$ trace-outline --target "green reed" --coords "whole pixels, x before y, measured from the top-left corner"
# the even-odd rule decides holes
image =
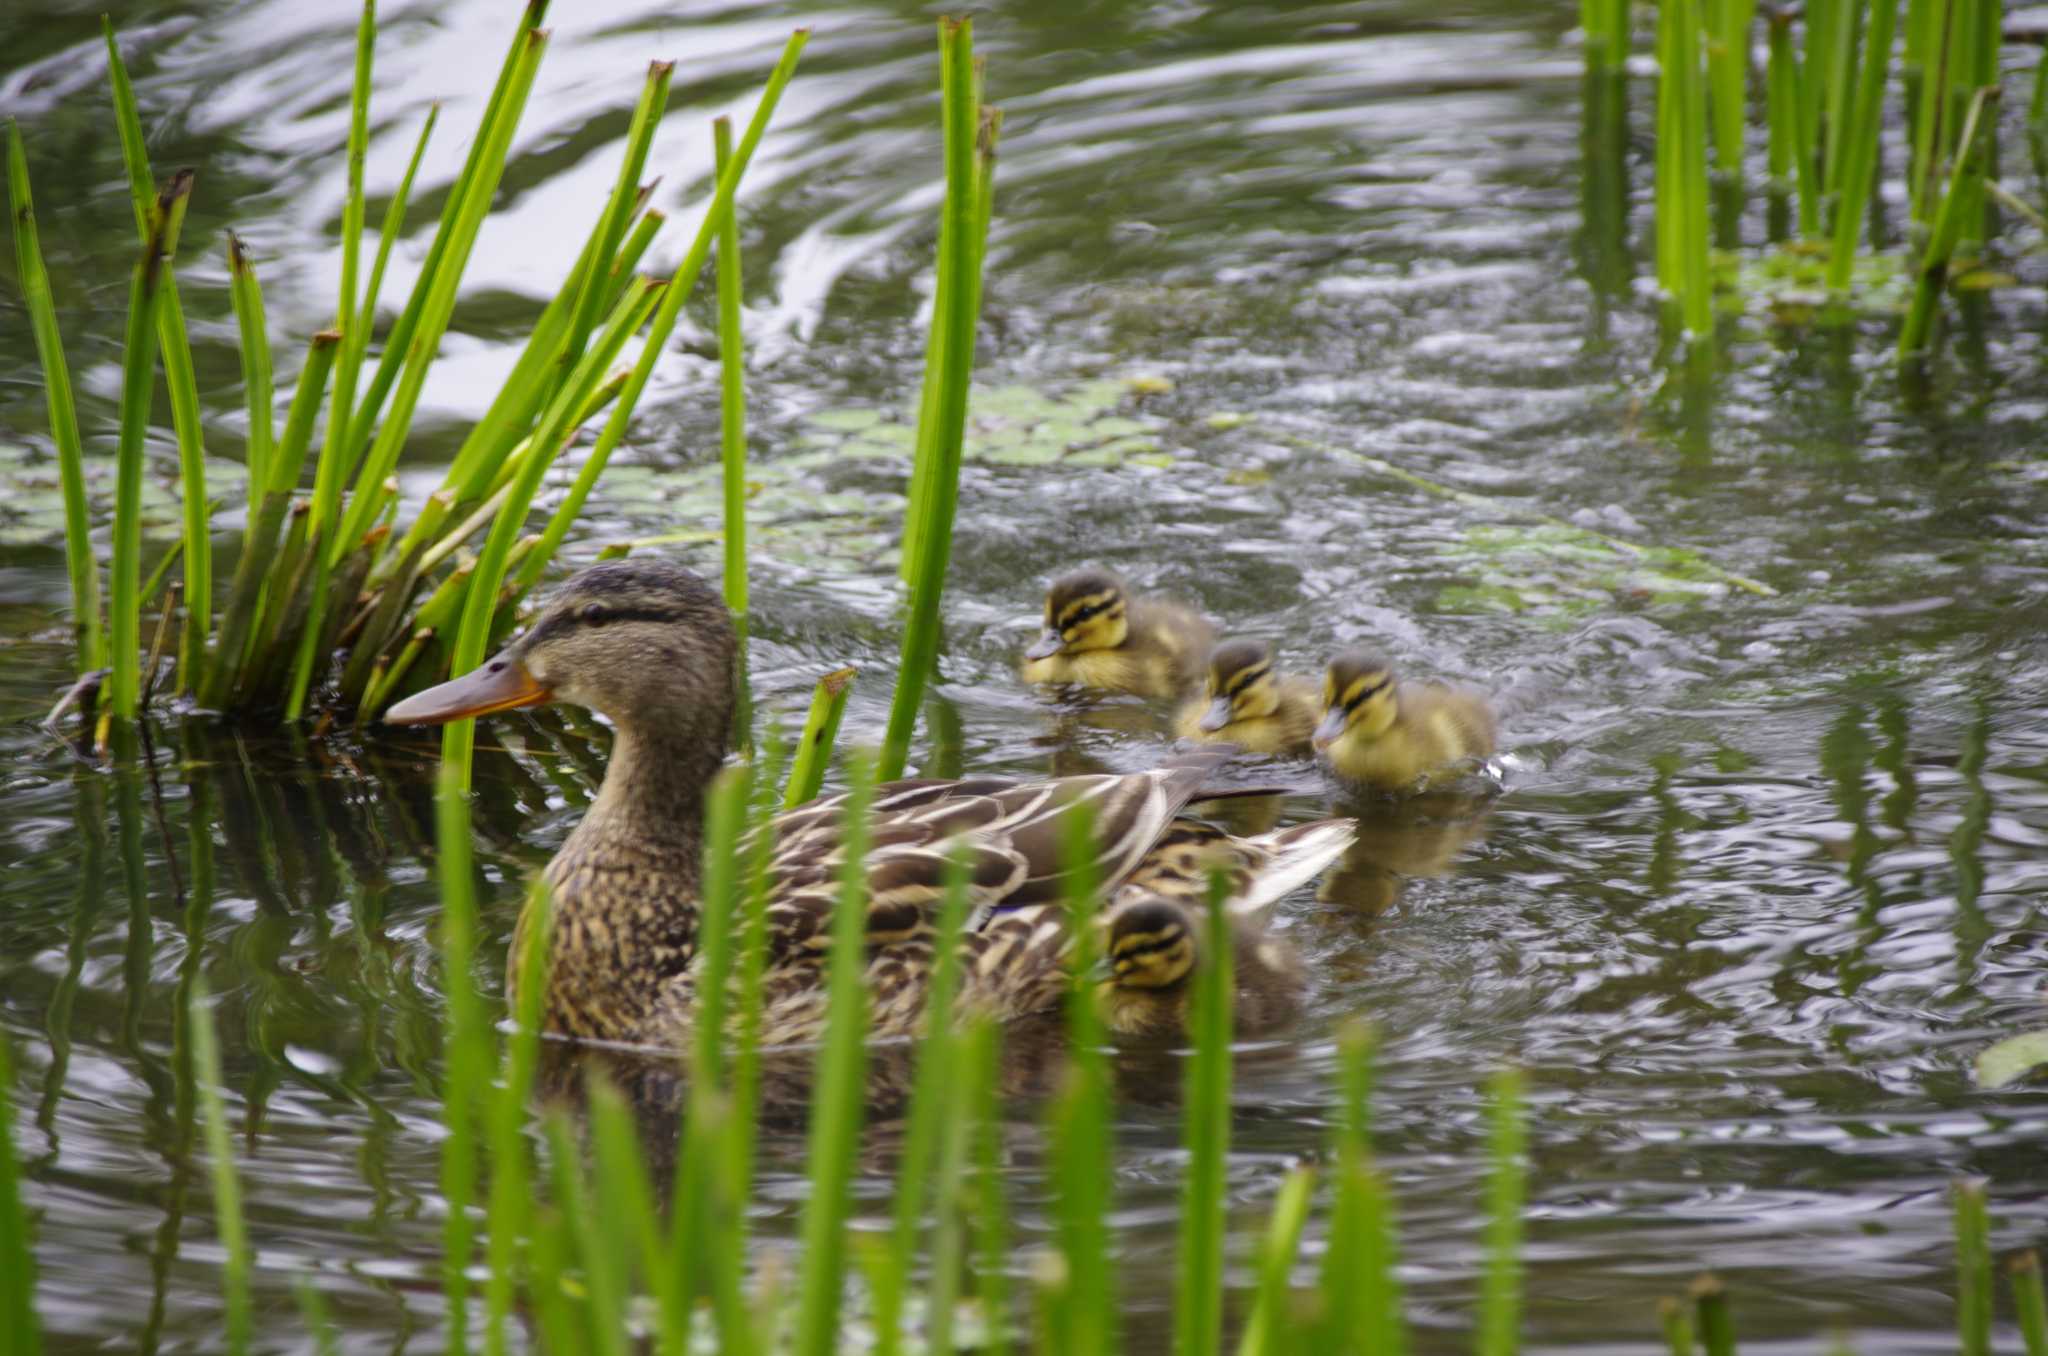
[[[1993,1318],[1993,1281],[1985,1182],[1981,1179],[1969,1179],[1957,1182],[1952,1189],[1956,1246],[1958,1300],[1957,1307],[1959,1348],[1963,1356],[1989,1356],[1991,1349],[1990,1335]]]
[[[2013,1257],[2007,1265],[2015,1308],[2027,1356],[2048,1356],[2048,1296],[2044,1290],[2038,1253],[2029,1250]]]
[[[1726,1289],[1718,1277],[1708,1274],[1697,1278],[1691,1287],[1696,1329],[1702,1349],[1709,1356],[1734,1356],[1736,1345],[1733,1321]]]
[[[879,777],[886,781],[902,776],[926,682],[935,669],[940,635],[940,605],[950,553],[982,283],[981,265],[992,198],[998,116],[980,107],[972,51],[972,21],[947,18],[939,22],[945,179],[933,314],[922,405],[903,539],[903,576],[911,591],[898,678],[880,758]]]
[[[847,1222],[851,1209],[850,1188],[863,1114],[866,1058],[867,999],[863,984],[867,885],[862,862],[868,840],[867,809],[875,779],[866,758],[850,759],[840,890],[833,919],[826,1036],[818,1058],[809,1134],[810,1189],[803,1215],[801,1268],[795,1349],[799,1356],[830,1356],[837,1343],[840,1304],[846,1270]]]
[[[1224,1256],[1224,1196],[1230,1135],[1232,966],[1230,924],[1225,911],[1225,885],[1220,876],[1211,880],[1202,943],[1204,963],[1197,977],[1189,1024],[1196,1054],[1188,1064],[1184,1080],[1185,1103],[1182,1141],[1189,1157],[1183,1188],[1174,1349],[1183,1356],[1212,1356],[1222,1350],[1223,1300],[1221,1290]]]
[[[1488,1152],[1490,1164],[1487,1192],[1486,1260],[1480,1300],[1478,1350],[1481,1356],[1511,1356],[1518,1348],[1522,1276],[1521,1257],[1521,1218],[1526,1189],[1524,1154],[1526,1132],[1523,1119],[1521,1075],[1513,1070],[1504,1070],[1491,1081]]]
[[[17,1356],[38,1356],[41,1350],[41,1330],[35,1302],[35,1268],[28,1215],[21,1196],[20,1172],[15,1145],[11,1041],[0,1033],[0,1328],[5,1331],[4,1348]]]
[[[99,668],[106,662],[107,638],[101,614],[98,569],[92,550],[80,435],[70,379],[35,221],[24,148],[17,123],[8,121],[7,176],[17,267],[45,381],[45,396],[52,437],[57,449],[66,524],[65,536],[67,569],[71,588],[78,671],[82,674]]]
[[[1396,1263],[1395,1228],[1386,1183],[1370,1159],[1370,1109],[1373,1045],[1370,1030],[1356,1021],[1338,1033],[1340,1111],[1331,1149],[1337,1177],[1320,1282],[1319,1350],[1366,1356],[1402,1356],[1406,1344]]]
[[[469,813],[465,786],[444,766],[437,781],[437,877],[442,905],[440,926],[443,977],[447,1008],[443,1044],[443,1113],[447,1134],[442,1151],[441,1184],[445,1205],[443,1284],[449,1316],[449,1348],[457,1352],[468,1351],[469,1267],[475,1239],[471,1208],[476,1198],[480,1107],[489,1091],[492,1036],[474,980],[477,917]]]
[[[1712,335],[1712,292],[1707,229],[1710,208],[1706,164],[1706,98],[1701,66],[1701,20],[1698,0],[1677,0],[1659,7],[1658,46],[1660,77],[1658,86],[1655,189],[1656,265],[1659,287],[1671,301],[1679,326],[1696,341],[1707,341]]]
[[[792,764],[788,785],[782,801],[785,808],[793,808],[815,798],[820,792],[827,766],[857,670],[850,666],[829,671],[818,680]]]
[[[204,1130],[215,1209],[216,1226],[225,1256],[222,1281],[227,1347],[231,1353],[247,1352],[253,1334],[250,1289],[252,1254],[244,1220],[230,1134],[221,1091],[222,1069],[218,1039],[204,984],[194,976],[189,1004],[195,1080],[204,1118]]]
[[[174,688],[213,710],[277,711],[294,720],[314,705],[370,716],[501,636],[559,545],[619,439],[720,222],[729,221],[733,193],[805,39],[794,35],[741,144],[720,170],[708,215],[671,288],[633,277],[663,218],[648,210],[641,175],[666,104],[671,65],[651,67],[628,131],[617,183],[557,296],[543,309],[505,386],[459,449],[441,485],[403,525],[393,473],[452,314],[473,245],[496,196],[545,45],[545,0],[526,5],[410,292],[377,352],[370,343],[387,268],[438,109],[429,113],[385,215],[367,268],[366,159],[377,26],[375,5],[365,0],[356,27],[340,234],[341,284],[332,330],[312,338],[285,431],[276,428],[273,346],[254,266],[240,240],[228,240],[229,301],[236,320],[248,423],[249,515],[235,577],[216,598],[198,398],[172,260],[189,177],[155,192],[133,89],[107,29],[114,110],[143,250],[131,291],[104,629],[83,478],[78,422],[30,207],[26,157],[11,135],[8,178],[20,272],[38,340],[66,497],[67,548],[81,671],[109,664],[108,710],[130,720],[140,708],[141,462],[156,365],[161,359],[179,449],[184,519],[177,547],[185,598]],[[608,409],[606,430],[539,537],[521,536],[536,486],[578,429]],[[645,326],[643,352],[630,371],[609,377],[606,370]],[[463,543],[489,529],[479,557],[467,557]]]

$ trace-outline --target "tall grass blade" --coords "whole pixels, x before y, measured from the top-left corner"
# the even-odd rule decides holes
[[[2008,1264],[2013,1294],[2014,1306],[2027,1356],[2048,1356],[2048,1296],[2045,1296],[2038,1253],[2029,1249],[2013,1257]]]
[[[1843,141],[1839,149],[1843,158],[1838,179],[1833,241],[1828,263],[1827,286],[1832,293],[1843,294],[1848,290],[1854,266],[1856,245],[1870,194],[1878,156],[1882,99],[1890,64],[1898,0],[1871,0],[1864,60],[1858,75],[1852,113],[1854,134]]]
[[[17,267],[44,378],[44,391],[52,437],[57,449],[65,517],[66,559],[71,591],[78,672],[84,674],[106,665],[107,637],[101,611],[98,565],[92,553],[82,448],[73,394],[47,273],[41,253],[23,144],[15,122],[8,120],[8,189]]]
[[[18,1356],[40,1356],[41,1335],[34,1294],[36,1272],[27,1213],[21,1196],[19,1168],[15,1147],[11,1041],[0,1033],[0,1319]]]
[[[1704,82],[1700,71],[1700,20],[1698,0],[1675,0],[1659,7],[1659,58],[1661,70],[1657,103],[1656,178],[1657,269],[1660,287],[1671,297],[1684,330],[1696,340],[1708,339],[1712,332],[1712,296],[1707,227],[1710,212],[1705,161],[1707,132]]]
[[[1698,1336],[1706,1356],[1735,1356],[1736,1344],[1732,1316],[1725,1287],[1718,1277],[1708,1274],[1697,1277],[1691,1288],[1695,1309]]]
[[[1991,1348],[1990,1336],[1993,1316],[1992,1273],[1985,1183],[1981,1178],[1957,1182],[1953,1190],[1958,1292],[1957,1315],[1959,1346],[1962,1356],[1989,1356]]]
[[[239,675],[246,669],[260,606],[266,588],[282,592],[288,582],[275,576],[278,540],[289,510],[290,496],[285,485],[253,481],[250,487],[251,511],[222,619],[215,661],[199,694],[202,705],[215,710],[225,706]],[[274,460],[275,480],[289,482],[288,468],[304,455],[315,413],[342,338],[336,331],[326,331],[314,336],[289,414],[285,440]]]
[[[1660,1324],[1670,1356],[1693,1356],[1696,1350],[1691,1319],[1687,1308],[1677,1300],[1667,1296],[1659,1301],[1658,1307]]]
[[[1099,884],[1094,864],[1092,802],[1077,801],[1061,815],[1063,884],[1073,948],[1074,982],[1067,1001],[1067,1024],[1072,1051],[1065,1081],[1052,1106],[1052,1174],[1058,1195],[1056,1214],[1062,1282],[1052,1295],[1053,1340],[1060,1351],[1081,1356],[1103,1356],[1116,1349],[1115,1296],[1108,1238],[1109,1183],[1112,1179],[1109,1078],[1104,1051],[1104,1032],[1091,977],[1099,945],[1095,915]]]
[[[504,1049],[501,1082],[487,1090],[484,1103],[490,1171],[487,1258],[489,1274],[486,1290],[486,1351],[496,1356],[507,1349],[507,1322],[511,1314],[518,1245],[533,1232],[532,1172],[524,1130],[536,1069],[546,987],[546,968],[552,913],[549,891],[538,879],[531,886],[515,932],[511,962],[517,969],[513,995],[514,1027]]]
[[[849,758],[849,787],[844,824],[840,892],[833,917],[826,1037],[818,1055],[808,1140],[811,1189],[805,1204],[801,1233],[803,1248],[794,1349],[799,1356],[828,1356],[838,1348],[840,1303],[846,1268],[846,1224],[851,1211],[850,1188],[863,1113],[868,1013],[864,982],[867,893],[865,854],[869,836],[868,814],[874,782],[872,766],[865,757]]]
[[[1795,191],[1800,237],[1811,240],[1820,238],[1820,191],[1811,154],[1812,135],[1804,123],[1808,105],[1800,86],[1803,72],[1792,48],[1792,14],[1784,8],[1773,8],[1768,19],[1769,51],[1767,78],[1767,112],[1770,171],[1776,184],[1788,185]]]
[[[1492,1080],[1488,1152],[1490,1161],[1487,1197],[1486,1262],[1481,1294],[1478,1350],[1481,1356],[1510,1356],[1517,1350],[1521,1296],[1521,1215],[1525,1193],[1524,1130],[1520,1074],[1506,1069]]]
[[[938,931],[933,944],[933,969],[899,1161],[891,1234],[884,1240],[891,1270],[904,1268],[916,1253],[926,1208],[926,1181],[943,1174],[951,1137],[964,1109],[954,1104],[959,1062],[955,1002],[960,986],[960,944],[967,908],[967,867],[957,854],[946,863]],[[885,1292],[899,1305],[902,1287],[876,1291],[875,1318],[879,1345],[894,1346],[901,1342],[901,1311],[882,1301]],[[934,1193],[935,1220],[942,1231],[953,1215],[952,1200],[943,1187]],[[950,1341],[950,1316],[931,1313],[927,1322],[945,1326]],[[950,1290],[952,1277],[938,1274]]]
[[[1965,199],[1957,190],[1959,184],[1971,175],[1981,176],[1982,129],[1989,120],[1984,116],[1989,102],[1997,96],[1996,85],[1978,91],[1970,103],[1954,167],[1936,207],[1932,231],[1923,251],[1916,270],[1914,294],[1901,328],[1898,355],[1901,366],[1910,366],[1920,360],[1932,343],[1940,296],[1946,284],[1949,265],[1954,256],[1963,224]]]
[[[828,672],[818,680],[803,731],[798,742],[783,803],[784,808],[793,808],[815,798],[820,791],[857,669],[849,666]]]
[[[108,684],[109,712],[119,720],[133,720],[138,712],[140,692],[140,614],[141,496],[143,448],[153,390],[155,346],[163,304],[161,256],[171,225],[171,213],[165,210],[156,222],[132,272],[124,351],[113,536],[109,575],[108,638],[111,672]],[[176,201],[182,208],[182,192]]]
[[[380,227],[377,251],[357,314],[359,322],[350,338],[351,346],[357,350],[355,362],[360,366],[373,329],[383,282],[391,252],[402,229],[413,183],[438,120],[440,105],[436,101],[430,107],[405,170],[388,204]]]
[[[933,671],[938,653],[940,604],[950,552],[981,289],[976,225],[981,198],[976,174],[993,175],[993,142],[981,143],[973,69],[971,21],[943,19],[940,26],[943,79],[946,181],[937,286],[946,310],[934,313],[933,326],[945,337],[932,348],[941,361],[936,373],[927,370],[928,410],[934,421],[929,441],[920,429],[920,466],[913,466],[913,505],[917,526],[906,535],[906,577],[911,587],[911,606],[901,647],[901,662],[880,762],[880,778],[886,781],[902,776],[926,680]]]
[[[1189,1158],[1181,1194],[1180,1250],[1175,1315],[1175,1349],[1179,1356],[1212,1356],[1222,1349],[1224,1233],[1224,1194],[1230,1136],[1232,998],[1234,989],[1230,927],[1225,911],[1221,877],[1211,881],[1201,949],[1202,964],[1197,974],[1189,1024],[1194,1051],[1184,1074],[1185,1102],[1182,1142]]]
[[[488,1091],[491,1038],[474,980],[476,912],[469,814],[465,787],[444,767],[437,781],[437,873],[441,903],[442,958],[447,1010],[444,1038],[445,1089],[442,1108],[448,1134],[442,1145],[442,1192],[446,1208],[442,1276],[449,1314],[448,1348],[468,1351],[469,1265],[475,1239],[471,1208],[476,1198],[478,1111]]]
[[[343,203],[340,283],[334,328],[344,334],[347,345],[338,363],[328,437],[330,446],[343,449],[349,445],[349,418],[353,411],[357,377],[365,347],[355,342],[359,329],[366,344],[370,318],[359,310],[358,282],[366,214],[364,176],[368,134],[368,112],[377,24],[374,0],[363,0],[356,35]]]
[[[204,461],[205,455],[194,368],[172,261],[191,177],[190,171],[180,171],[171,183],[184,183],[171,208],[172,220],[157,246],[163,256],[155,321],[180,458],[186,615],[179,656],[179,691],[196,691],[203,677],[212,608],[211,551]],[[166,210],[162,195],[156,194],[134,95],[109,19],[103,16],[103,34],[109,55],[111,89],[124,162],[129,178],[139,242],[147,250],[156,238],[156,215]]]
[[[275,448],[275,396],[271,354],[259,281],[241,239],[231,230],[228,235],[232,309],[236,317],[249,432],[244,456],[252,507],[259,502],[270,481],[270,464]]]
[[[341,1344],[340,1337],[319,1289],[307,1274],[294,1278],[293,1294],[302,1318],[311,1334],[317,1356],[340,1356]]]
[[[623,437],[634,408],[668,339],[682,304],[703,267],[720,214],[729,210],[739,181],[792,74],[808,35],[807,29],[793,33],[762,94],[753,117],[725,172],[720,175],[707,215],[687,255],[663,291],[641,353],[587,462],[601,466]],[[463,673],[480,662],[487,646],[499,588],[513,544],[544,471],[565,434],[566,414],[545,420],[532,436],[533,450],[522,465],[477,562],[451,656],[451,670]],[[444,733],[443,758],[467,785],[473,748],[474,720],[450,722]]]
[[[1261,1250],[1259,1280],[1252,1313],[1238,1347],[1239,1356],[1266,1356],[1298,1350],[1289,1320],[1290,1280],[1309,1210],[1314,1173],[1299,1167],[1287,1176],[1275,1201]]]
[[[235,1353],[246,1352],[252,1333],[249,1281],[252,1256],[242,1213],[240,1190],[220,1087],[222,1076],[217,1036],[203,981],[195,976],[190,999],[190,1014],[197,1089],[204,1115],[205,1135],[215,1204],[216,1226],[226,1258],[223,1268],[223,1290],[228,1350]]]
[[[723,517],[723,593],[737,632],[740,707],[736,717],[739,730],[751,730],[750,695],[747,679],[748,593],[746,529],[746,414],[741,255],[736,212],[729,206],[717,224],[717,303],[721,390],[721,450]],[[731,120],[720,116],[713,124],[716,168],[722,175],[732,156]]]
[[[976,1239],[977,1302],[984,1328],[982,1349],[986,1356],[1009,1356],[1010,1337],[1009,1290],[1006,1268],[1011,1264],[1010,1228],[1004,1191],[1003,1156],[1003,1103],[1000,1076],[1002,1030],[994,1021],[982,1019],[969,1022],[963,1042],[968,1071],[962,1082],[971,1091],[976,1134],[972,1198]]]
[[[1329,1239],[1319,1280],[1323,1329],[1319,1350],[1377,1356],[1402,1356],[1405,1346],[1399,1287],[1394,1271],[1396,1261],[1395,1228],[1386,1186],[1371,1162],[1370,1125],[1373,1037],[1364,1023],[1352,1022],[1338,1036],[1342,1110],[1332,1146],[1338,1174]]]

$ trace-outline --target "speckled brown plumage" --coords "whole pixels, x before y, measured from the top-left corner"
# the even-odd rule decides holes
[[[597,799],[544,872],[552,907],[544,1011],[548,1029],[569,1037],[673,1047],[695,1021],[704,794],[726,751],[732,708],[733,632],[721,600],[691,572],[656,560],[600,564],[566,583],[531,629],[483,669],[398,704],[386,719],[421,723],[551,700],[581,704],[609,717],[616,730],[611,761]],[[1222,864],[1247,902],[1265,900],[1318,872],[1350,842],[1349,821],[1333,821],[1237,841],[1182,814],[1230,751],[1203,750],[1144,772],[1031,781],[988,777],[890,782],[874,790],[866,851],[869,1031],[880,1038],[917,1031],[928,999],[942,880],[952,852],[967,857],[970,906],[959,1007],[1014,1021],[1056,1010],[1067,987],[1063,815],[1084,801],[1092,814],[1092,875],[1110,892],[1135,879],[1158,891],[1206,891],[1207,862]],[[829,940],[844,855],[843,798],[833,796],[777,816],[755,832],[769,835],[767,932],[761,1038],[769,1045],[811,1041],[823,1033]],[[530,903],[515,932],[510,964],[514,994],[533,923]]]

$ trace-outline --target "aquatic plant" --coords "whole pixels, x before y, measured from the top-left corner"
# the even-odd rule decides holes
[[[496,195],[508,152],[547,42],[544,0],[529,0],[410,293],[379,350],[370,341],[384,275],[434,118],[430,114],[385,218],[365,281],[363,165],[377,24],[373,0],[365,0],[357,32],[335,326],[311,338],[283,432],[276,430],[272,350],[254,265],[238,239],[227,246],[250,429],[246,452],[249,510],[237,565],[215,624],[208,469],[174,264],[191,175],[180,173],[157,191],[130,83],[109,26],[110,85],[141,245],[131,280],[104,634],[101,630],[77,421],[40,250],[20,133],[10,129],[8,180],[17,258],[43,364],[52,432],[64,478],[67,547],[81,672],[107,666],[105,713],[124,722],[138,716],[144,688],[140,617],[154,590],[142,558],[142,445],[160,353],[181,457],[183,614],[171,691],[206,709],[301,716],[314,709],[365,717],[476,657],[512,624],[624,433],[680,309],[721,230],[731,233],[733,195],[806,39],[793,34],[744,134],[722,159],[709,209],[683,261],[666,283],[634,276],[662,221],[639,182],[667,99],[671,64],[651,66],[633,116],[615,185],[556,296],[542,310],[510,375],[409,523],[402,523],[393,471],[452,315],[472,246]],[[539,481],[583,427],[609,408],[608,422],[540,534],[524,534]],[[728,460],[743,456],[736,395],[727,392]],[[606,374],[644,327],[640,357],[626,373]],[[466,768],[466,726],[449,734],[451,761]],[[490,529],[475,557],[468,544]]]
[[[1996,228],[1993,201],[2010,201],[2038,223],[2040,216],[1995,181],[2000,7],[1991,0],[1905,0],[1902,25],[1900,0],[1813,0],[1802,7],[1768,6],[1763,109],[1772,241],[1782,241],[1795,222],[1801,250],[1821,259],[1816,281],[1831,303],[1824,317],[1885,307],[1884,300],[1864,295],[1869,277],[1883,279],[1896,269],[1869,269],[1875,242],[1865,245],[1868,206],[1880,196],[1881,150],[1892,100],[1895,49],[1906,152],[1901,190],[1910,207],[1904,257],[1915,287],[1899,335],[1897,362],[1910,375],[1936,347],[1943,293],[1966,293],[1996,281],[1976,263]],[[1697,339],[1710,329],[1716,285],[1708,247],[1709,229],[1722,249],[1739,249],[1756,6],[1752,0],[1675,0],[1659,6],[1655,216],[1657,282],[1684,331]],[[1591,0],[1582,5],[1588,75],[1613,69],[1628,26]],[[1611,97],[1590,77],[1587,86],[1588,137],[1611,141]],[[2036,102],[2048,109],[2048,61],[2036,64]],[[1588,193],[1588,232],[1603,229],[1602,200]],[[1744,270],[1720,270],[1739,287]]]

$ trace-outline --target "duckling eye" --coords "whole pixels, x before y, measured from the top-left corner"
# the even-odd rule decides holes
[[[611,619],[611,612],[601,603],[591,603],[584,606],[580,615],[583,622],[590,625],[601,625]]]

